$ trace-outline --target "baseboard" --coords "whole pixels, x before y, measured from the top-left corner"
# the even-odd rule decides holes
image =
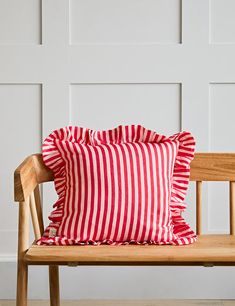
[[[74,301],[66,300],[62,300],[61,303],[64,306],[199,306],[197,305],[204,306],[234,306],[235,300],[216,300],[212,299],[208,300],[190,300],[192,299],[184,300],[158,300],[160,299],[154,300],[92,300],[78,300]],[[30,300],[30,305],[35,306],[49,306],[49,300]],[[15,306],[15,300],[5,300],[7,301],[0,300],[0,306]]]

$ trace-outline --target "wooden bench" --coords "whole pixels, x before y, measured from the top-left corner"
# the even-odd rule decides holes
[[[36,240],[42,235],[44,229],[40,196],[39,184],[53,180],[53,173],[43,164],[41,154],[36,154],[29,157],[15,170],[14,181],[15,201],[19,202],[18,259],[17,296],[17,306],[25,306],[27,303],[27,274],[29,265],[49,265],[49,271],[50,295],[51,306],[58,306],[60,302],[59,299],[59,276],[58,265],[65,265],[75,266],[80,265],[134,265],[138,266],[143,265],[200,265],[204,266],[223,265],[235,265],[235,153],[197,153],[191,165],[191,171],[190,180],[196,182],[196,229],[199,236],[197,243],[186,246],[171,246],[137,245],[111,246],[106,245],[96,246],[37,246],[34,242],[29,246],[29,214],[31,217]],[[202,181],[229,181],[230,203],[230,234],[220,235],[202,235]]]

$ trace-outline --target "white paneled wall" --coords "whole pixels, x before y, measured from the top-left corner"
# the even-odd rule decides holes
[[[17,227],[17,205],[13,203],[13,170],[24,157],[40,150],[41,139],[53,130],[69,123],[97,129],[108,129],[121,124],[138,123],[168,135],[181,130],[189,130],[196,136],[197,151],[235,151],[234,131],[235,91],[235,0],[229,0],[38,0],[0,0],[0,126],[1,130],[0,193],[0,298],[13,298],[15,293],[15,259]],[[68,298],[234,298],[235,268],[163,267],[123,268],[84,267],[76,269],[62,268],[62,297]],[[226,232],[228,228],[228,185],[205,184],[203,199],[204,221],[204,232]],[[47,273],[43,267],[31,268],[30,281],[30,298],[47,298]],[[192,185],[187,196],[188,208],[186,215],[190,223],[195,225],[195,193]],[[44,207],[46,215],[50,210],[55,197],[52,184],[44,187]],[[186,280],[184,287],[178,286]]]

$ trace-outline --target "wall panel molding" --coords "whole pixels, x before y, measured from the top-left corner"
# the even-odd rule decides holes
[[[42,42],[42,0],[22,0],[20,1],[16,0],[1,0],[0,7],[0,45],[40,45]]]
[[[152,128],[163,134],[170,134],[180,130],[181,128],[182,109],[181,104],[181,84],[175,83],[82,83],[78,84],[71,84],[70,89],[70,123],[85,126],[96,129],[109,129],[120,124],[142,124],[148,128]],[[168,127],[163,125],[168,120]],[[107,116],[103,115],[106,113],[110,115]]]
[[[215,44],[235,44],[235,30],[234,7],[234,1],[232,0],[209,0],[210,2],[210,43]]]
[[[41,84],[23,83],[0,83],[0,99],[1,103],[0,122],[0,128],[4,135],[1,139],[1,144],[4,149],[1,154],[0,168],[1,186],[1,199],[0,230],[0,255],[7,258],[8,254],[11,258],[17,249],[18,212],[18,205],[14,201],[14,191],[13,173],[17,166],[29,155],[35,152],[40,152],[41,145],[42,127],[42,88]]]
[[[145,43],[156,44],[177,44],[181,43],[181,28],[182,24],[181,15],[182,0],[177,0],[173,1],[169,0],[161,0],[155,1],[151,0],[143,1],[125,0],[117,1],[102,0],[98,2],[91,0],[84,2],[80,0],[70,0],[70,44],[141,44]]]

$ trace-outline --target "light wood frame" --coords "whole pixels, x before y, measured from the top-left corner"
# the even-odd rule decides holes
[[[201,265],[205,266],[220,265],[235,265],[235,153],[197,153],[191,164],[191,171],[190,180],[196,182],[196,229],[199,236],[198,241],[192,245],[180,247],[164,246],[144,246],[132,245],[115,247],[104,245],[97,247],[88,246],[84,247],[74,246],[37,246],[34,242],[30,247],[29,240],[29,216],[31,216],[36,241],[42,234],[44,229],[39,184],[53,180],[53,174],[43,163],[41,154],[35,154],[30,156],[15,170],[14,177],[14,189],[15,201],[19,202],[18,248],[17,296],[16,306],[27,306],[27,300],[28,265],[49,265],[50,300],[51,306],[59,306],[60,302],[59,291],[59,265],[68,265],[72,266],[83,265]],[[224,235],[202,235],[202,181],[229,181],[230,207],[230,234]]]

